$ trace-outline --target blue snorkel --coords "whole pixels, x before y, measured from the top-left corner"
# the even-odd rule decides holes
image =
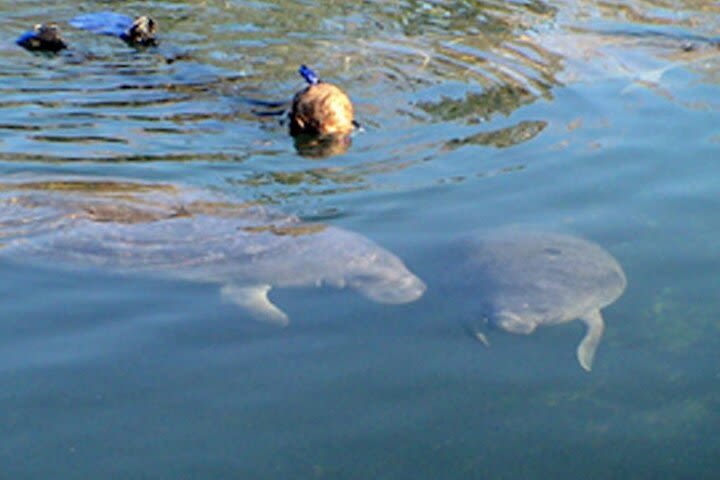
[[[305,65],[301,65],[298,72],[305,79],[307,83],[311,85],[316,85],[321,81],[315,72]]]

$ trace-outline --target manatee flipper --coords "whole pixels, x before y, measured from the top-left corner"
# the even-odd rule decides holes
[[[229,284],[223,286],[221,290],[221,294],[224,299],[240,306],[248,311],[255,319],[281,326],[286,326],[289,322],[288,316],[271,302],[266,296],[272,287],[269,285],[240,286]]]
[[[480,342],[486,347],[490,347],[490,343],[485,333],[478,328],[465,323],[464,328],[466,333],[474,339]]]
[[[587,331],[585,336],[578,346],[577,351],[577,356],[580,366],[587,371],[591,371],[593,361],[595,353],[604,331],[604,321],[598,308],[587,313],[579,318],[587,325]]]
[[[485,347],[489,347],[490,345],[489,341],[486,336],[482,331],[478,330],[477,329],[474,333],[474,335],[475,339],[482,343]]]

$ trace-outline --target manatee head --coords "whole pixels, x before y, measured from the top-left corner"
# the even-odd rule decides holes
[[[538,325],[531,319],[522,317],[510,311],[503,310],[492,316],[492,323],[496,326],[508,332],[518,334],[529,334],[533,332]]]
[[[309,223],[290,219],[286,222],[249,229],[254,235],[240,237],[239,260],[230,271],[221,270],[224,282],[263,284],[286,288],[293,287],[323,286],[354,289],[371,300],[384,303],[408,303],[421,297],[425,290],[425,284],[411,272],[398,257],[366,237],[350,231],[320,223]]]
[[[395,255],[364,236],[338,228],[328,227],[315,234],[305,236],[299,261],[303,262],[294,269],[298,272],[294,277],[300,283],[307,283],[310,278],[314,279],[312,283],[331,286],[352,288],[373,301],[394,304],[407,303],[420,299],[426,288],[423,282],[407,268],[403,262]]]
[[[376,251],[368,255],[361,256],[348,265],[349,269],[346,275],[347,284],[368,298],[379,303],[397,304],[408,303],[419,299],[425,292],[426,286],[417,276],[410,272],[401,260],[393,254],[378,247]]]

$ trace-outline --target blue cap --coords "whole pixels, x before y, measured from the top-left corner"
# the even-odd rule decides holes
[[[32,39],[36,37],[36,32],[34,31],[29,31],[24,33],[16,40],[16,44],[22,46],[26,44]]]
[[[299,69],[299,73],[310,85],[314,85],[320,82],[319,78],[316,73],[305,65],[301,65]]]

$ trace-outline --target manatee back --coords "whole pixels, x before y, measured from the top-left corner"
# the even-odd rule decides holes
[[[476,284],[484,312],[490,318],[498,312],[511,312],[537,324],[550,324],[571,320],[594,309],[600,309],[616,300],[622,293],[626,285],[625,275],[617,261],[601,247],[584,239],[563,234],[514,228],[504,228],[465,239],[461,248],[465,256],[464,273],[465,277]]]

